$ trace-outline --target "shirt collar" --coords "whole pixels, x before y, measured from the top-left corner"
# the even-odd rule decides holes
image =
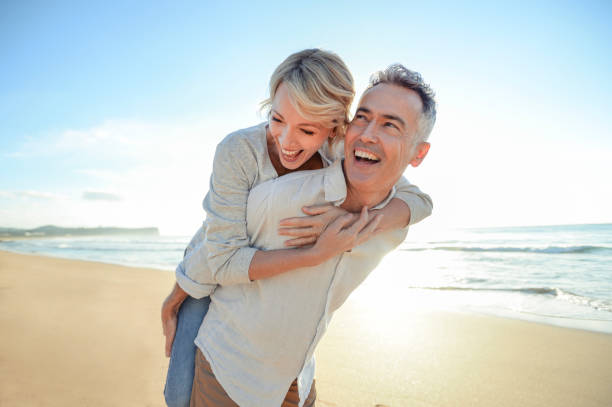
[[[324,180],[324,184],[325,200],[338,206],[345,201],[347,192],[345,179],[342,167],[343,160],[339,159],[326,168]]]
[[[346,182],[342,166],[343,160],[339,159],[326,168],[324,180],[324,184],[325,200],[337,206],[341,205],[346,198],[347,192]],[[385,207],[394,196],[396,191],[395,185],[393,186],[390,192],[385,199],[372,208],[370,209],[379,209]]]

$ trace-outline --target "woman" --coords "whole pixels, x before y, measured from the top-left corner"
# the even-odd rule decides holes
[[[262,104],[268,109],[268,122],[230,134],[217,147],[209,192],[204,202],[207,218],[203,227],[196,235],[187,250],[190,258],[197,255],[199,248],[205,246],[207,263],[217,283],[223,285],[240,284],[290,271],[305,266],[305,260],[300,249],[261,251],[248,246],[245,221],[245,211],[249,190],[260,183],[294,171],[322,168],[337,158],[332,152],[344,133],[350,105],[354,96],[352,77],[345,65],[336,54],[314,49],[299,52],[288,57],[274,72],[270,81],[270,98]],[[178,284],[166,300],[162,309],[167,354],[172,353],[165,392],[166,400],[169,406],[189,406],[195,348],[193,341],[208,307],[209,299],[195,300],[187,297]],[[398,195],[382,211],[384,218],[374,211],[369,214],[362,213],[361,220],[365,226],[362,238],[369,238],[373,229],[384,230],[402,228],[428,215],[431,210],[429,198],[412,185],[398,184]],[[324,207],[305,210],[312,217],[289,220],[283,233],[295,237],[289,244],[296,246],[313,243],[324,228],[338,216],[345,214],[345,210],[329,205]],[[174,333],[177,312],[179,321],[176,339]],[[182,284],[191,284],[188,280],[178,280]]]

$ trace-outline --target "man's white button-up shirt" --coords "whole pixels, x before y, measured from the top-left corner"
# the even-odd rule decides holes
[[[211,304],[195,342],[210,364],[218,381],[236,403],[244,407],[277,407],[281,404],[292,381],[297,377],[301,406],[309,393],[314,376],[314,350],[323,335],[334,312],[377,265],[385,254],[397,247],[405,239],[407,228],[381,234],[348,252],[333,258],[315,267],[298,269],[266,279],[240,284],[216,286],[206,265],[177,268],[177,281],[184,290],[196,297],[210,292]],[[346,197],[346,187],[341,160],[327,167],[319,170],[296,172],[261,183],[250,191],[247,208],[247,228],[251,246],[264,250],[284,248],[286,237],[277,235],[280,219],[302,215],[302,206],[329,202],[340,205]],[[394,195],[393,190],[376,208],[384,207]]]

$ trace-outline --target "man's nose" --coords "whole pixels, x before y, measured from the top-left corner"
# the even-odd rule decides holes
[[[377,142],[378,138],[377,131],[377,127],[375,121],[373,121],[373,120],[369,122],[367,126],[360,135],[360,139],[364,142],[373,143]]]

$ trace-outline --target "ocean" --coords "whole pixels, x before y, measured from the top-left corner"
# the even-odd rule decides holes
[[[362,286],[352,295],[364,301],[391,303],[409,301],[413,307],[427,306],[450,310],[475,312],[581,329],[612,333],[612,224],[545,226],[465,229],[423,234],[415,227],[401,247],[388,255]],[[173,271],[180,259],[191,236],[138,236],[97,237],[29,239],[0,242],[0,249],[22,253],[30,253]]]

